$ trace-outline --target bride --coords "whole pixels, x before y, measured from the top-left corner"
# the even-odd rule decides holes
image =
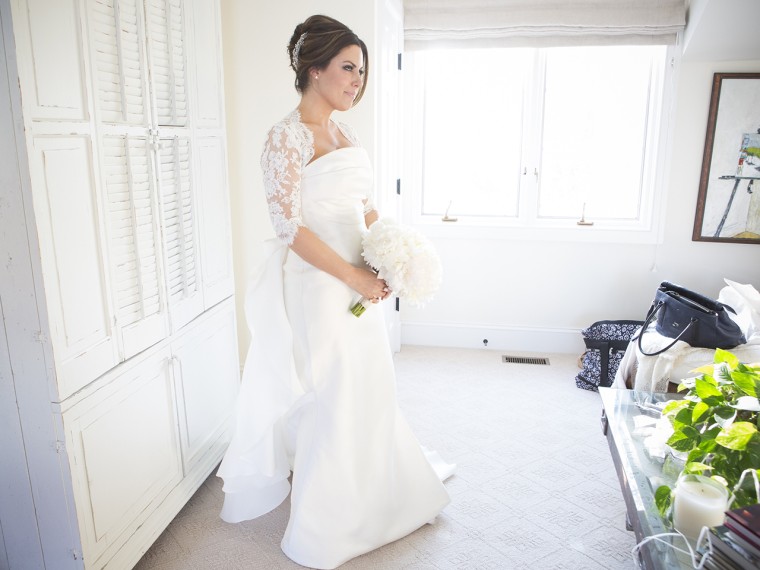
[[[369,157],[350,128],[331,119],[332,112],[348,110],[360,100],[366,88],[368,64],[366,44],[342,23],[326,16],[312,16],[295,28],[288,49],[301,104],[270,131],[261,160],[270,215],[277,238],[266,243],[246,294],[246,315],[253,335],[237,406],[235,434],[217,475],[224,479],[225,502],[220,516],[229,523],[256,518],[274,509],[290,495],[290,517],[281,545],[285,555],[302,565],[326,570],[402,537],[435,518],[450,500],[442,482],[454,468],[421,448],[397,407],[393,361],[380,308],[372,305],[359,319],[348,310],[362,295],[377,305],[392,295],[388,285],[364,264],[361,254],[361,236],[378,217],[372,198],[373,177]]]

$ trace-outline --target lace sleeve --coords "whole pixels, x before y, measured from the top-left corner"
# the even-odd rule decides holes
[[[304,150],[301,138],[292,126],[286,123],[278,123],[270,132],[261,157],[265,191],[271,222],[278,238],[288,245],[293,243],[299,227],[303,226],[301,215],[301,171],[303,166]]]

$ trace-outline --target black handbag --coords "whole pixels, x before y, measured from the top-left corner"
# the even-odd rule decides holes
[[[673,346],[679,339],[693,347],[730,349],[747,341],[738,325],[730,317],[727,311],[736,312],[729,306],[692,291],[684,287],[664,281],[659,287],[638,339],[638,347],[642,354],[649,356],[661,354]],[[646,353],[642,347],[642,337],[648,326],[656,317],[656,331],[663,336],[675,339],[672,343],[653,353]]]

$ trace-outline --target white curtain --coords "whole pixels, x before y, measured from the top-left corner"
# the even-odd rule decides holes
[[[539,47],[585,45],[655,44],[676,44],[678,33],[684,29],[686,14],[686,0],[404,0],[405,49],[424,49],[434,47],[491,47],[508,46]]]

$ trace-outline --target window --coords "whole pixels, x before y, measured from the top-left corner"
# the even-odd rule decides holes
[[[459,224],[541,228],[578,228],[579,220],[605,229],[651,229],[658,162],[664,76],[668,52],[666,46],[596,46],[592,47],[435,50],[410,52],[407,81],[411,106],[407,122],[410,145],[412,188],[420,188],[412,198],[415,222],[438,221],[445,215],[458,218]]]

